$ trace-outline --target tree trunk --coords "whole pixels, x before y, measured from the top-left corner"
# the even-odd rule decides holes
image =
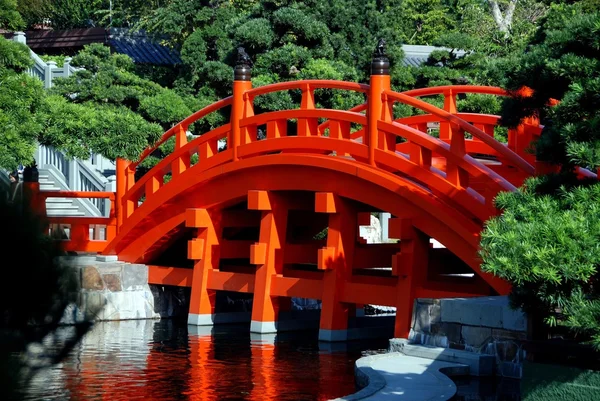
[[[503,15],[497,0],[488,0],[494,20],[496,23],[499,31],[505,34],[506,37],[510,35],[510,32],[512,25],[513,18],[517,0],[510,0],[508,6],[506,7],[505,14]]]

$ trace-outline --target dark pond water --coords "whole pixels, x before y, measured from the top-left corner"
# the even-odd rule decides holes
[[[63,363],[38,375],[32,383],[28,399],[35,400],[227,400],[257,400],[301,401],[328,400],[356,392],[353,369],[355,360],[366,354],[386,351],[388,340],[351,342],[344,344],[318,343],[317,332],[298,332],[279,335],[253,335],[248,332],[248,326],[221,326],[197,328],[173,321],[131,321],[98,323]]]

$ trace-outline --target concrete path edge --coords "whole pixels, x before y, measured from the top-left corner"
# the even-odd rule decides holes
[[[359,358],[355,363],[355,379],[358,386],[363,388],[360,390],[353,394],[331,400],[329,401],[357,401],[368,397],[383,389],[387,384],[383,376],[376,371],[371,366],[375,361],[380,359],[394,357],[398,355],[398,353],[386,353]]]
[[[386,379],[371,366],[377,361],[386,358],[392,358],[405,357],[406,355],[400,352],[389,352],[389,353],[373,355],[358,359],[355,363],[355,379],[358,386],[363,388],[356,393],[331,400],[329,401],[358,401],[372,396],[387,386]],[[470,366],[462,364],[450,363],[456,366],[448,366],[429,372],[444,382],[450,385],[454,386],[453,396],[456,391],[456,386],[450,377],[469,375]]]

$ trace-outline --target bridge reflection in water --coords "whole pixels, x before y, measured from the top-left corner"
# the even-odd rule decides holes
[[[280,400],[328,400],[355,392],[353,365],[364,349],[385,349],[388,340],[354,343],[334,344],[317,342],[317,332],[296,332],[277,335],[251,335],[245,325],[205,327],[195,327],[166,320],[160,321],[145,321],[99,322],[64,363],[48,372],[42,372],[32,385],[28,399],[113,400]]]

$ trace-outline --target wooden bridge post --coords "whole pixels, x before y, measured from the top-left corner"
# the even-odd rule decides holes
[[[250,257],[250,264],[257,265],[254,288],[254,295],[250,331],[254,333],[277,333],[277,321],[279,309],[279,300],[271,295],[272,276],[283,273],[283,248],[285,240],[289,207],[283,199],[270,192],[257,190],[248,192],[248,209],[262,211],[260,227],[259,241],[251,246]]]
[[[381,38],[373,55],[371,67],[370,86],[368,97],[367,123],[368,127],[367,134],[363,137],[366,139],[365,143],[369,148],[369,164],[375,167],[375,151],[378,147],[378,130],[377,123],[382,117],[384,110],[384,103],[382,98],[383,92],[390,89],[390,63],[385,51],[385,41]]]
[[[233,157],[233,161],[238,161],[238,147],[241,143],[242,137],[240,122],[246,112],[245,107],[244,94],[252,88],[251,77],[251,60],[242,47],[238,47],[238,57],[234,71],[233,94],[232,106],[230,120],[231,129],[227,145],[228,149],[232,149]]]
[[[424,285],[427,279],[429,260],[429,237],[414,227],[411,219],[391,218],[389,222],[389,237],[400,239],[401,251],[393,258],[392,273],[398,277],[397,287],[396,310],[394,337],[399,338],[408,338],[411,326],[414,301],[416,297],[416,290]]]
[[[358,228],[358,211],[347,202],[335,194],[331,193],[317,193],[315,197],[315,212],[320,213],[329,213],[329,219],[327,239],[327,246],[319,250],[318,257],[318,268],[324,270],[323,281],[322,307],[320,320],[319,341],[347,341],[347,327],[350,308],[348,304],[341,302],[345,283],[352,274],[354,252]]]
[[[118,233],[124,221],[124,207],[123,202],[124,196],[127,190],[127,172],[130,162],[122,158],[116,158],[116,187],[115,210],[117,218],[117,231]]]
[[[211,270],[218,270],[220,258],[219,249],[220,235],[221,231],[219,226],[215,221],[209,212],[205,209],[186,209],[186,226],[199,229],[197,237],[188,242],[188,258],[194,260],[194,265],[192,279],[190,305],[188,319],[188,324],[201,326],[202,325],[212,325],[214,320],[215,291],[208,289],[209,274]]]

